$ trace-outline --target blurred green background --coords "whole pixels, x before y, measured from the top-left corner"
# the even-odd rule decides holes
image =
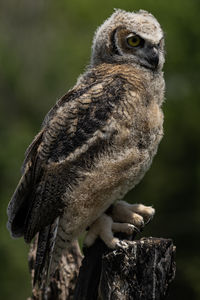
[[[113,12],[113,8],[121,8],[132,11],[142,8],[150,11],[158,18],[166,34],[166,46],[167,54],[165,68],[165,75],[167,87],[164,107],[165,117],[165,135],[151,169],[135,190],[127,195],[127,199],[133,202],[141,202],[145,204],[153,204],[156,209],[156,214],[152,223],[146,228],[144,235],[149,235],[172,238],[177,247],[177,276],[171,287],[168,299],[200,299],[200,257],[199,253],[200,215],[199,187],[200,171],[200,86],[199,82],[200,62],[200,0],[175,0],[171,1],[157,0],[106,0],[96,1],[88,0],[60,1],[0,0],[0,89],[1,93],[0,108],[0,169],[1,173],[0,188],[0,238],[0,299],[13,300],[24,300],[30,293],[30,278],[28,273],[27,260],[28,247],[22,239],[16,240],[11,239],[6,228],[6,210],[8,202],[20,177],[20,168],[26,148],[38,131],[45,115],[59,97],[74,85],[78,76],[89,62],[93,34],[96,28]]]

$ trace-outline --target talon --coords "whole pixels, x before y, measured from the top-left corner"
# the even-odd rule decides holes
[[[144,225],[146,226],[148,224],[152,221],[153,217],[154,216],[150,217],[149,217],[147,221],[145,221]]]
[[[134,225],[132,224],[128,224],[128,228],[130,228],[130,234],[134,234],[132,233],[135,232],[140,233],[141,231],[141,229],[140,229]],[[127,231],[127,233],[128,233],[128,232]]]
[[[132,224],[128,224],[128,230],[130,233],[131,234],[135,231],[137,231],[138,233],[138,231],[137,227]]]
[[[141,233],[141,229],[140,229],[137,227],[133,225],[135,229],[135,230],[137,233]]]

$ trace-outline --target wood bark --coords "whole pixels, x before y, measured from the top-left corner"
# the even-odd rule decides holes
[[[80,265],[81,265],[82,255],[77,241],[74,241],[71,246],[62,257],[61,261],[59,265],[58,269],[55,274],[50,280],[49,286],[47,290],[39,289],[37,287],[33,287],[32,292],[32,296],[26,300],[72,300],[73,298],[74,290],[79,271]],[[34,264],[36,255],[37,245],[37,239],[31,246],[29,254],[29,266],[32,279],[33,283],[34,269]]]

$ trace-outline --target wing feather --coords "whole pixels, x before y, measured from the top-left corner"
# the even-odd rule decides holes
[[[22,170],[23,170],[23,174],[14,193],[10,202],[7,209],[8,219],[7,226],[13,237],[21,237],[24,233],[24,229],[25,223],[24,221],[27,215],[32,197],[33,190],[34,188],[33,184],[35,179],[39,177],[39,170],[34,167],[40,165],[36,163],[37,157],[36,152],[39,145],[41,141],[43,134],[42,130],[35,138],[27,150],[25,159]]]
[[[109,118],[118,100],[123,98],[123,90],[119,88],[122,86],[119,78],[109,79],[102,84],[98,82],[92,84],[85,87],[76,88],[60,99],[47,115],[43,124],[43,128],[28,148],[23,168],[24,173],[9,205],[8,210],[8,227],[14,237],[22,236],[23,234],[26,242],[30,242],[34,235],[45,227],[53,223],[56,218],[61,215],[65,203],[62,202],[62,196],[72,185],[77,183],[78,179],[78,174],[77,169],[80,167],[91,167],[96,155],[110,142],[114,133],[114,129],[109,125]]]
[[[40,231],[38,238],[37,244],[37,248],[36,259],[34,269],[34,276],[33,283],[34,287],[37,283],[38,284],[40,288],[44,282],[47,286],[48,284],[49,276],[49,272],[51,265],[52,256],[54,248],[57,231],[58,226],[59,222],[59,218],[56,218],[56,219],[52,225],[49,225]]]

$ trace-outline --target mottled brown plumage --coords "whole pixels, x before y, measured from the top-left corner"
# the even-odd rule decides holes
[[[39,231],[38,253],[36,262],[35,281],[41,281],[42,276],[47,274],[48,267],[50,274],[54,271],[64,249],[87,228],[91,227],[90,234],[86,239],[89,245],[99,234],[109,246],[115,247],[117,240],[113,238],[111,231],[123,230],[119,222],[127,223],[130,232],[130,224],[141,226],[144,215],[151,216],[155,210],[139,205],[131,206],[120,209],[116,208],[112,218],[106,217],[104,213],[112,203],[123,198],[125,194],[139,182],[149,167],[163,134],[162,126],[163,118],[161,107],[164,95],[164,83],[162,69],[164,61],[163,34],[159,24],[152,15],[144,11],[136,13],[128,13],[118,9],[98,30],[94,39],[91,63],[87,70],[79,79],[74,88],[61,98],[46,116],[41,130],[27,150],[22,177],[8,208],[8,228],[14,237],[24,236],[25,242],[30,242]],[[136,46],[130,46],[128,39],[133,38],[131,45],[136,42],[135,34],[139,37],[140,44]],[[101,223],[108,226],[109,235],[99,227]],[[109,222],[101,222],[101,216]]]

